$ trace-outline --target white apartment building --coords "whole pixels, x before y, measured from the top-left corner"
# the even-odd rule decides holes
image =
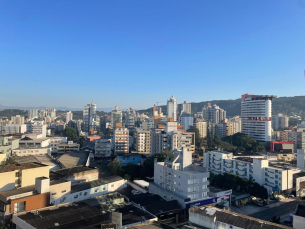
[[[233,153],[221,151],[212,151],[204,153],[204,159],[203,166],[210,170],[212,172],[216,174],[230,173],[249,180],[251,177],[258,183],[266,187],[269,193],[276,190],[289,190],[293,188],[293,174],[298,173],[301,171],[300,169],[286,168],[274,166],[269,166],[269,161],[264,156],[248,157],[234,157]]]
[[[167,118],[169,119],[173,119],[174,122],[178,121],[177,120],[177,99],[172,96],[167,102]]]
[[[134,146],[136,150],[137,153],[144,154],[150,154],[150,131],[139,128],[136,128],[134,132]]]
[[[277,131],[278,130],[282,130],[286,128],[288,128],[289,117],[284,115],[280,113],[272,117],[272,126],[273,130]]]
[[[70,120],[71,122],[73,119],[73,113],[70,111],[66,113],[66,123],[68,124]]]
[[[93,101],[89,104],[86,105],[88,106],[84,106],[83,111],[83,115],[84,129],[85,133],[90,133],[88,132],[92,129],[95,131],[99,124],[97,120],[96,111],[97,107],[96,104],[93,103]]]
[[[207,135],[207,125],[206,121],[205,121],[202,120],[197,122],[196,121],[195,126],[199,131],[200,138],[205,138]]]
[[[155,162],[154,169],[154,182],[149,184],[149,192],[157,194],[167,200],[177,199],[181,205],[189,209],[193,205],[201,205],[202,201],[208,199],[208,183],[209,172],[204,168],[200,166],[192,165],[192,152],[187,149],[188,148],[183,148],[181,151],[175,150],[166,158],[165,162]],[[173,160],[169,161],[171,156],[173,156]]]
[[[23,133],[22,134],[26,132],[26,128],[27,129],[25,124],[17,125],[19,124],[9,124],[5,126],[2,126],[1,129],[1,133],[4,135],[11,135],[19,133]]]
[[[262,95],[254,95],[244,94],[241,98],[241,109],[242,129],[242,133],[243,133],[259,141],[271,141],[271,135],[272,127],[271,129],[272,109],[272,98],[276,98],[276,96]]]
[[[117,153],[129,153],[129,130],[125,127],[117,127],[114,131],[113,139],[114,151],[115,155]]]
[[[210,103],[207,104],[209,105],[205,105],[202,110],[203,116],[204,119],[209,122],[215,123],[219,123],[224,120],[226,119],[226,111],[215,104],[212,107]]]
[[[191,114],[185,112],[185,113],[182,114],[180,118],[180,124],[183,125],[183,129],[186,131],[191,127],[189,126],[193,126],[194,124],[194,116]]]
[[[32,123],[32,132],[37,135],[42,135],[42,137],[46,137],[47,127],[46,123],[45,125],[43,121],[34,121],[34,123]]]
[[[112,144],[111,139],[100,139],[95,141],[95,157],[101,158],[102,157],[108,157],[112,156]]]

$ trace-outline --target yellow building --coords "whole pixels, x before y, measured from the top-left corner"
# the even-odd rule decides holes
[[[49,177],[49,166],[43,164],[37,163],[25,163],[23,164],[15,164],[3,166],[0,166],[0,192],[11,190],[16,189],[14,188],[24,187],[32,185],[35,185],[35,179],[38,177]]]

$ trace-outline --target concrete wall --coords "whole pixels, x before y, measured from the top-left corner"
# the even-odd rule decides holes
[[[62,197],[68,195],[70,195],[71,189],[71,181],[67,181],[67,182],[56,184],[50,186],[50,204],[52,204],[56,205],[60,204],[58,200]]]
[[[189,220],[190,222],[198,225],[203,227],[210,228],[214,228],[215,219],[216,218],[212,216],[208,216],[195,213],[191,211],[189,211]]]
[[[11,200],[11,214],[14,214],[14,204],[22,202],[26,202],[25,209],[25,211],[35,210],[36,209],[45,207],[49,206],[50,193],[48,192],[49,193],[45,193],[37,195],[27,197],[13,200]]]
[[[295,228],[299,229],[304,228],[305,222],[305,218],[300,216],[294,215],[293,216],[293,228]]]
[[[76,173],[72,176],[67,177],[67,180],[70,181],[71,181],[72,185],[78,184],[79,183],[91,181],[96,180],[100,177],[99,176],[98,169],[92,169],[87,171]]]
[[[51,152],[51,148],[47,147],[43,147],[45,148],[29,148],[31,149],[26,148],[20,149],[21,148],[13,150],[12,149],[12,153],[18,156],[24,156],[35,155],[39,155],[50,154]]]
[[[16,224],[16,229],[36,229],[36,228],[32,226],[23,220],[18,217],[19,216],[13,215],[13,223]]]
[[[44,167],[40,167],[31,169],[26,169],[21,171],[22,176],[21,179],[21,187],[25,187],[31,185],[35,185],[35,179],[38,177],[45,177],[49,178],[49,166],[42,166]],[[14,180],[15,182],[15,179]]]
[[[116,181],[108,184],[108,192],[113,192],[120,189],[127,187],[127,181],[125,180],[118,180],[120,181]]]
[[[6,191],[10,190],[15,189],[15,171],[11,171],[11,172],[0,173],[0,192]]]

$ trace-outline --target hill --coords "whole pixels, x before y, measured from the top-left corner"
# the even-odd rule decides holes
[[[288,115],[289,115],[293,113],[305,112],[305,96],[296,96],[292,97],[284,97],[274,98],[272,101],[272,114],[276,114],[281,113]],[[192,102],[191,104],[192,108],[192,113],[195,113],[201,111],[205,104],[206,106],[209,101],[212,105],[216,104],[221,108],[227,111],[227,115],[228,117],[232,117],[236,115],[240,115],[241,105],[241,99],[236,99],[234,100],[219,100],[205,101],[196,103]],[[150,109],[143,110],[139,110],[140,113],[147,112],[151,113],[152,109],[153,108],[148,108]],[[166,114],[166,106],[160,106],[162,107],[162,111]]]

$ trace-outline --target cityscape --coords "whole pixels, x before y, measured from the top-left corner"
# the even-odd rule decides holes
[[[157,0],[153,1],[134,0],[130,1],[91,1],[75,0],[44,2],[30,0],[26,1],[0,2],[0,70],[2,86],[0,93],[0,228],[13,229],[90,228],[117,229],[305,229],[305,97],[303,93],[305,53],[305,0],[210,1]]]

